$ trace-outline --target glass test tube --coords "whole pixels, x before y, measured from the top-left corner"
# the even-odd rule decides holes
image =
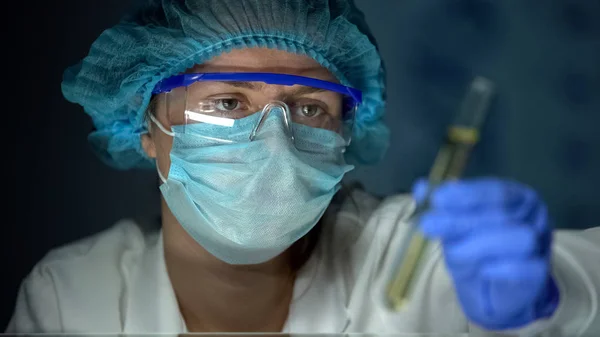
[[[388,300],[393,310],[400,310],[408,301],[414,288],[414,281],[417,277],[419,267],[422,267],[422,261],[428,242],[419,231],[417,227],[418,217],[429,208],[430,196],[433,190],[440,184],[446,180],[459,178],[465,167],[472,148],[478,142],[480,129],[486,116],[489,104],[495,88],[490,80],[482,77],[476,77],[472,82],[460,108],[457,118],[448,129],[445,140],[440,149],[429,174],[428,181],[428,188],[423,202],[418,204],[413,214],[407,222],[410,228],[400,254],[393,277],[388,286],[387,293]]]

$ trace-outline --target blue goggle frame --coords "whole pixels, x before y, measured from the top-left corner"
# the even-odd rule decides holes
[[[268,84],[283,85],[289,86],[298,85],[308,86],[340,93],[346,97],[345,104],[345,108],[349,110],[355,109],[362,101],[362,92],[358,89],[331,82],[313,78],[289,74],[269,73],[233,72],[224,72],[222,73],[189,73],[177,75],[163,79],[157,83],[152,92],[154,94],[169,92],[173,89],[180,87],[188,86],[196,82],[207,81],[229,81],[252,82],[263,82]]]

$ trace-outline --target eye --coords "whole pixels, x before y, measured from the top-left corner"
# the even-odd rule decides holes
[[[234,98],[226,98],[224,99],[217,99],[215,102],[215,107],[217,110],[226,111],[234,111],[240,108],[241,104],[240,101]]]
[[[299,111],[302,115],[304,117],[314,117],[324,113],[323,109],[317,105],[303,105],[299,107],[298,106]]]

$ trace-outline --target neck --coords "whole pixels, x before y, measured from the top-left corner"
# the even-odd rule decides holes
[[[163,202],[163,235],[166,267],[182,314],[190,332],[280,332],[287,318],[290,303],[292,298],[295,275],[289,263],[290,258],[287,252],[265,263],[253,265],[230,265],[212,256],[184,231]]]

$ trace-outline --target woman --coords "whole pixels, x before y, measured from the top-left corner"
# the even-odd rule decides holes
[[[420,229],[437,243],[428,254],[410,302],[397,312],[391,310],[383,294],[407,231],[406,221],[415,208],[413,198],[397,195],[380,202],[359,189],[341,189],[341,180],[353,165],[377,161],[387,149],[387,130],[381,122],[384,99],[383,66],[374,41],[368,31],[361,13],[348,1],[147,1],[135,14],[101,35],[82,63],[66,72],[62,89],[67,99],[82,105],[97,127],[89,137],[104,161],[118,168],[153,167],[161,180],[162,204],[162,231],[144,234],[133,221],[123,221],[106,231],[49,253],[23,282],[8,332],[97,332],[154,333],[211,332],[297,332],[316,333],[473,332],[484,336],[499,332],[545,332],[568,336],[600,331],[598,304],[600,272],[594,265],[600,256],[600,231],[596,228],[583,233],[557,233],[554,240],[543,202],[527,187],[497,178],[453,182],[435,189],[431,210],[420,219]],[[419,182],[413,191],[417,200],[424,194],[425,185]]]

